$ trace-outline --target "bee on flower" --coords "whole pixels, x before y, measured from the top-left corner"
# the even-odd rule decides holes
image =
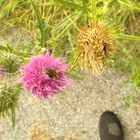
[[[68,68],[68,64],[65,63],[65,59],[63,58],[55,58],[50,54],[46,54],[43,56],[37,56],[33,57],[29,63],[23,68],[23,85],[34,95],[42,99],[51,97],[52,96],[55,94],[69,83],[69,79],[67,77],[65,73],[66,72]]]

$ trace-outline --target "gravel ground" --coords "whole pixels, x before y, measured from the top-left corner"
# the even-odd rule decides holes
[[[86,76],[85,80],[81,81],[73,81],[73,84],[66,90],[57,95],[51,100],[41,101],[27,93],[22,93],[19,102],[19,108],[16,113],[16,126],[15,131],[13,131],[8,121],[1,121],[0,130],[0,140],[99,140],[98,128],[98,124],[100,117],[103,112],[108,110],[116,113],[120,119],[122,123],[124,130],[125,136],[125,140],[140,140],[140,103],[137,102],[128,108],[125,107],[123,99],[130,91],[131,87],[131,84],[123,84],[124,77],[115,72],[113,70],[107,71],[99,78],[92,77],[89,75]]]

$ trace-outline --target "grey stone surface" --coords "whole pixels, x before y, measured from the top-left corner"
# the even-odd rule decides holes
[[[52,100],[46,100],[42,101],[32,96],[30,93],[26,92],[22,93],[19,102],[19,108],[16,112],[16,126],[15,131],[12,131],[11,125],[9,121],[1,123],[0,128],[0,134],[3,139],[1,140],[28,140],[30,135],[31,129],[37,122],[45,126],[46,132],[53,140],[56,137],[65,138],[64,140],[99,140],[98,125],[101,114],[105,111],[112,111],[116,113],[121,121],[123,126],[125,136],[125,140],[140,140],[140,103],[136,101],[137,102],[127,109],[124,104],[124,97],[130,92],[131,86],[129,83],[125,84],[123,83],[124,78],[123,76],[111,70],[112,71],[105,71],[103,75],[99,78],[96,78],[88,74],[83,81],[73,81],[73,84],[64,91],[52,98]]]

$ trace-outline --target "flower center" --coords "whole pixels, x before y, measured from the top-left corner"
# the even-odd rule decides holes
[[[58,78],[58,74],[55,70],[48,68],[46,69],[45,70],[45,74],[49,76],[50,79],[55,80]]]

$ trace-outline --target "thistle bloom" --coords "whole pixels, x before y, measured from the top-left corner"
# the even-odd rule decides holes
[[[64,59],[62,58],[55,58],[51,55],[49,54],[47,54],[43,56],[37,56],[33,58],[32,59],[30,63],[26,65],[23,69],[23,84],[28,90],[32,92],[33,95],[37,96],[42,99],[44,98],[48,98],[55,94],[62,88],[69,83],[69,79],[65,76],[65,72],[67,71],[68,67],[68,65],[64,63]]]

